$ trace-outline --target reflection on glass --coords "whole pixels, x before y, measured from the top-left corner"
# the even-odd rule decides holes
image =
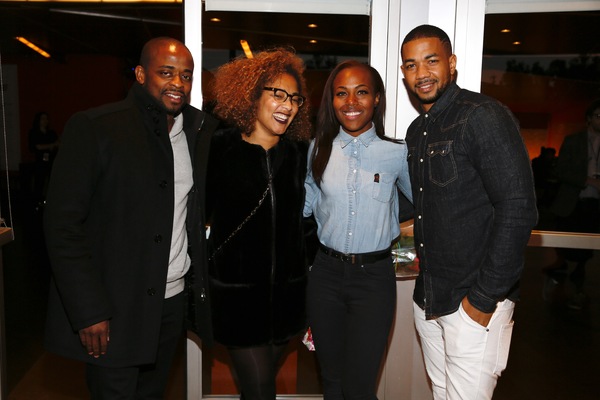
[[[492,14],[486,16],[482,78],[482,92],[495,98],[507,105],[519,120],[522,136],[529,152],[536,182],[540,220],[537,229],[548,230],[565,230],[557,228],[553,203],[559,184],[556,160],[565,136],[586,130],[585,110],[593,100],[600,97],[600,27],[597,23],[599,12],[591,12],[507,14]]]

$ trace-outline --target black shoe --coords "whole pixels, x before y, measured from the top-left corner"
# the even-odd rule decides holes
[[[568,269],[568,266],[566,262],[564,262],[558,266],[550,265],[542,268],[542,272],[556,284],[563,283],[566,281]]]
[[[567,304],[567,307],[573,310],[581,310],[587,307],[589,303],[589,298],[582,292],[578,292],[578,293],[574,295],[572,299],[571,298]]]
[[[551,264],[546,266],[542,268],[542,272],[547,273],[547,272],[560,271],[564,271],[568,269],[568,264],[565,262],[563,262],[559,265]]]

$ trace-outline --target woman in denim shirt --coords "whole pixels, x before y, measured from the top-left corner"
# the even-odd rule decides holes
[[[403,141],[384,137],[385,92],[381,77],[374,68],[356,61],[346,61],[336,66],[327,80],[318,115],[316,136],[309,149],[304,216],[314,215],[318,226],[319,249],[309,273],[307,310],[317,355],[320,365],[325,399],[376,399],[376,380],[392,323],[396,301],[395,273],[391,256],[391,242],[399,236],[399,189],[408,199],[412,199],[407,166],[407,149]]]

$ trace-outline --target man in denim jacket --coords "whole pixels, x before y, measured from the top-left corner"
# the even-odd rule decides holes
[[[432,382],[435,399],[491,399],[498,377],[506,365],[512,329],[512,319],[524,254],[530,233],[537,220],[533,179],[528,155],[521,138],[517,121],[507,108],[491,98],[459,88],[455,83],[456,61],[447,34],[437,27],[423,25],[411,30],[402,43],[402,69],[408,88],[421,104],[423,112],[409,127],[406,139],[409,149],[408,159],[415,210],[415,238],[421,270],[415,286],[414,301],[415,325],[420,336],[427,371]]]

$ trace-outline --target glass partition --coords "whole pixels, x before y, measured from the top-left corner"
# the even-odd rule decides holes
[[[545,157],[544,165],[553,166],[565,136],[586,130],[585,110],[594,99],[600,98],[600,28],[598,24],[599,11],[581,11],[577,12],[552,12],[505,14],[486,14],[485,21],[484,48],[481,91],[507,105],[519,120],[522,135],[532,160],[541,160]],[[539,174],[536,167],[535,172],[540,218],[539,229],[555,230],[553,214],[549,210],[552,205],[557,188],[556,171],[541,170]]]
[[[368,58],[369,27],[369,15],[313,14],[266,12],[221,11],[203,11],[202,26],[203,46],[202,50],[203,90],[203,100],[206,105],[212,98],[210,81],[216,69],[233,58],[244,55],[243,43],[251,53],[278,46],[292,47],[305,62],[307,69],[305,75],[309,92],[308,96],[313,114],[318,110],[324,84],[332,68],[341,61],[351,58],[366,62]],[[300,337],[290,340],[277,380],[277,395],[316,395],[322,393],[316,358],[301,342]],[[236,396],[239,392],[236,386],[227,351],[223,346],[217,345],[212,349],[202,348],[202,397],[216,395]]]
[[[275,47],[292,47],[305,62],[307,69],[305,75],[309,92],[308,96],[312,110],[316,113],[320,100],[323,86],[330,71],[336,64],[346,59],[353,58],[364,62],[368,62],[369,24],[369,15],[313,14],[229,11],[203,11],[202,32],[203,43],[202,54],[203,84],[203,96],[204,104],[211,100],[210,83],[214,70],[233,58],[244,54],[242,41],[250,53]]]

